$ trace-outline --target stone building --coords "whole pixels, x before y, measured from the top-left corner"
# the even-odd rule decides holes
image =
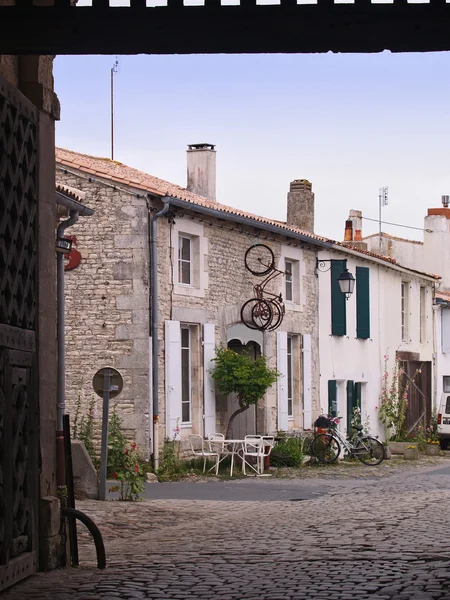
[[[86,408],[92,396],[92,376],[100,367],[113,366],[123,374],[125,388],[115,400],[129,437],[135,439],[143,455],[156,454],[164,438],[174,438],[179,426],[182,441],[192,433],[223,432],[236,400],[217,397],[209,371],[216,346],[221,344],[263,353],[282,376],[255,409],[249,409],[234,422],[232,435],[310,429],[313,415],[318,411],[318,302],[315,269],[317,248],[329,247],[329,241],[314,234],[314,198],[309,181],[292,181],[288,198],[288,223],[270,220],[221,204],[215,200],[215,149],[209,144],[188,147],[188,184],[186,189],[110,160],[57,149],[57,182],[86,192],[87,204],[95,210],[95,215],[71,228],[81,259],[78,268],[66,271],[66,324],[67,403],[73,415],[78,397]],[[258,242],[269,246],[275,255],[275,266],[282,272],[270,282],[268,290],[285,298],[286,315],[277,331],[250,330],[241,321],[241,306],[254,295],[252,284],[262,281],[247,270],[243,261],[247,249]],[[202,196],[206,189],[211,198]]]

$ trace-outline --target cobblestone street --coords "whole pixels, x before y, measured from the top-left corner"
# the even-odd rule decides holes
[[[332,467],[308,469],[298,478],[245,479],[226,483],[235,487],[251,485],[263,495],[265,486],[304,492],[287,501],[153,500],[136,503],[82,501],[76,506],[93,517],[103,533],[107,555],[107,569],[97,570],[94,546],[88,535],[80,530],[80,568],[37,574],[3,594],[7,600],[51,598],[61,600],[121,599],[276,600],[343,599],[370,600],[450,600],[450,550],[448,543],[450,504],[450,461],[446,456],[412,463],[401,460],[386,461],[378,467]],[[219,495],[222,482],[210,481]],[[302,499],[307,491],[312,499]]]

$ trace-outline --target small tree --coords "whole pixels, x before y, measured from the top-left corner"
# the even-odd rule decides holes
[[[220,347],[216,348],[215,367],[211,370],[211,374],[216,383],[220,393],[226,395],[233,393],[237,393],[239,408],[229,417],[226,433],[226,438],[230,438],[232,424],[236,416],[248,409],[251,405],[256,405],[259,399],[263,397],[270,386],[277,381],[280,374],[274,369],[270,369],[267,365],[265,357],[261,356],[254,359],[246,352],[238,353],[227,348]]]

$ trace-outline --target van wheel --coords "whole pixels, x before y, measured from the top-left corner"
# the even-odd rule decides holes
[[[440,439],[440,448],[443,450],[447,450],[449,444],[449,440],[447,439]]]

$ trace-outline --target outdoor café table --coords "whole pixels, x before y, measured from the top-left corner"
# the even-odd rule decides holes
[[[235,455],[239,456],[239,452],[243,449],[245,440],[241,439],[232,439],[228,440],[223,440],[224,447],[227,447],[227,453],[231,455],[230,478],[233,473],[234,459]]]

